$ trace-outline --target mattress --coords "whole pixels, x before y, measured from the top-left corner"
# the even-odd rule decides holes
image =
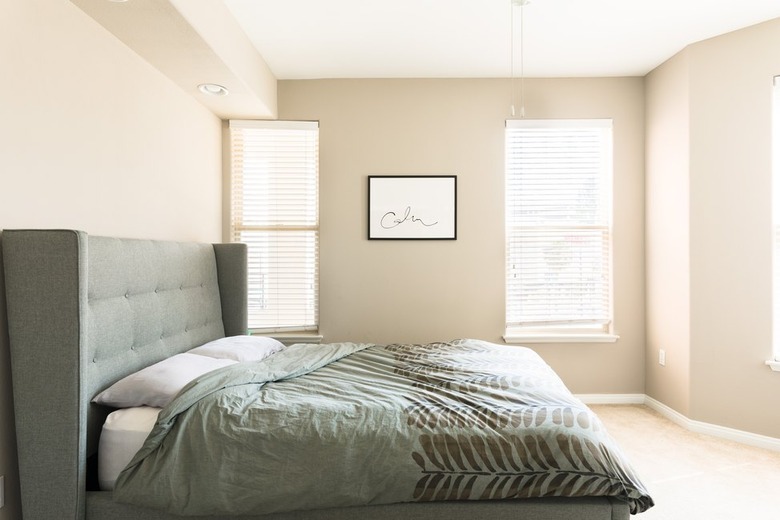
[[[127,465],[139,450],[153,428],[161,408],[143,406],[117,410],[109,414],[103,426],[98,449],[98,479],[101,490],[112,490],[118,475]]]

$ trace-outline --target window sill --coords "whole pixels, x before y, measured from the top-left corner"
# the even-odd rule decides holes
[[[775,361],[769,360],[765,362],[773,371],[780,372],[780,361]]]
[[[620,339],[618,335],[607,333],[529,333],[507,332],[503,337],[505,343],[510,344],[552,343],[613,343]]]
[[[320,344],[324,336],[316,334],[275,334],[271,336],[286,345],[291,345],[297,343],[305,343]]]
[[[251,330],[251,335],[260,335],[273,338],[281,342],[286,345],[291,345],[297,343],[314,343],[318,344],[322,342],[324,336],[314,333],[280,333],[266,332]]]

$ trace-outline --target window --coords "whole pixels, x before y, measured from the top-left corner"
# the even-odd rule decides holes
[[[506,341],[550,342],[555,341],[613,341],[618,338],[612,335],[611,259],[612,229],[612,120],[508,120],[506,128]]]
[[[249,276],[248,313],[250,330],[262,332],[313,331],[318,329],[318,124],[313,122],[268,121],[230,121],[231,161],[231,202],[230,241],[247,243]]]
[[[775,76],[773,85],[772,148],[773,171],[772,176],[772,220],[773,264],[773,357],[767,362],[773,370],[780,371],[780,76]]]

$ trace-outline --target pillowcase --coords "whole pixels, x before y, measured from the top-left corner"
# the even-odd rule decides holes
[[[220,359],[230,359],[239,362],[256,361],[260,361],[284,348],[283,344],[274,338],[262,336],[254,336],[244,335],[242,336],[234,336],[217,339],[188,351],[188,353]]]
[[[101,392],[92,401],[96,403],[121,408],[141,406],[164,407],[191,381],[204,374],[222,367],[235,364],[235,360],[219,359],[185,353],[173,356],[125,377]]]

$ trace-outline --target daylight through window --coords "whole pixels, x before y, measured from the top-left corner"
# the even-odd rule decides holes
[[[318,124],[313,122],[269,121],[231,121],[231,205],[230,240],[247,244],[249,277],[248,312],[250,329],[263,332],[305,331],[318,329],[318,244],[319,240],[318,189]]]
[[[572,334],[580,335],[609,333],[612,325],[612,258],[612,120],[508,120],[506,130],[506,320],[507,334],[561,335]]]

